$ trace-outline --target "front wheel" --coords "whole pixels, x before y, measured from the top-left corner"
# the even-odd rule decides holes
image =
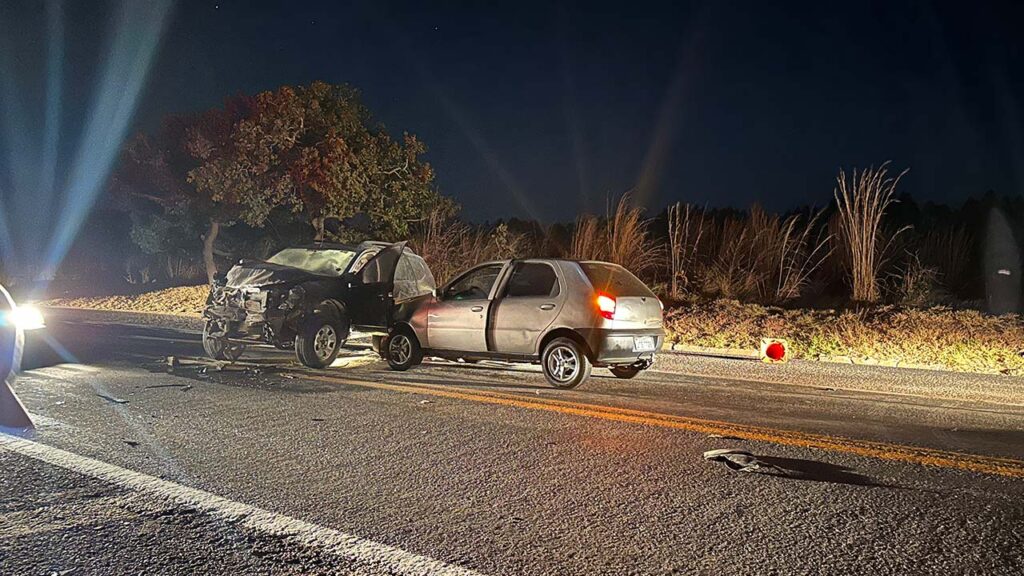
[[[397,329],[384,340],[387,361],[391,369],[398,371],[404,371],[422,362],[423,352],[415,335],[408,329]]]
[[[233,362],[239,359],[245,350],[245,344],[231,343],[227,337],[221,335],[223,330],[219,322],[210,320],[205,323],[202,338],[203,348],[208,357],[216,360],[229,361]]]
[[[297,358],[303,365],[313,368],[323,368],[332,364],[337,357],[348,336],[347,325],[338,320],[323,314],[317,314],[309,320],[296,336],[295,341],[295,349]]]
[[[576,387],[584,381],[591,373],[592,365],[580,345],[570,338],[561,337],[553,339],[545,348],[541,358],[544,375],[550,384],[558,388],[568,389]]]

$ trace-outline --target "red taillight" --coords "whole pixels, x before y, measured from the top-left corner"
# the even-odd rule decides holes
[[[616,301],[614,297],[602,292],[598,292],[596,303],[601,315],[607,319],[612,319],[614,315],[616,307]]]

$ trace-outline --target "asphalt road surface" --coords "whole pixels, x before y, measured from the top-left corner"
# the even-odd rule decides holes
[[[750,574],[1024,574],[1024,407],[857,393],[747,381],[734,377],[651,372],[629,382],[600,371],[577,391],[552,390],[534,367],[435,363],[397,374],[363,350],[349,351],[343,365],[319,372],[299,368],[288,353],[266,348],[249,351],[245,364],[224,368],[190,359],[202,354],[197,335],[176,330],[100,324],[69,315],[51,318],[48,336],[64,354],[22,374],[14,386],[39,426],[28,438],[0,434],[0,574]],[[701,457],[704,450],[742,448],[771,466],[759,472],[736,472]]]

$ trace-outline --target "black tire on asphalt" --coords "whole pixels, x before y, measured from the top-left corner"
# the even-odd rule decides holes
[[[568,389],[574,388],[588,378],[592,369],[591,363],[582,346],[572,339],[565,337],[558,337],[547,344],[542,354],[541,363],[544,374],[549,384],[557,388]]]
[[[398,371],[404,371],[422,362],[423,356],[422,349],[415,334],[408,327],[397,327],[384,341],[384,355],[391,369]]]
[[[295,350],[298,361],[305,366],[313,368],[323,368],[332,364],[337,357],[348,336],[348,323],[345,319],[319,312],[315,314],[304,323],[295,338]]]
[[[631,366],[614,366],[610,368],[611,373],[616,377],[622,379],[631,379],[638,375],[642,369]]]
[[[232,343],[225,337],[210,336],[210,334],[213,330],[214,321],[207,321],[204,326],[202,341],[204,350],[208,357],[216,360],[229,361],[233,362],[239,359],[245,350],[245,344]]]

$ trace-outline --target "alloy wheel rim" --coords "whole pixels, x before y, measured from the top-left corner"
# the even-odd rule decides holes
[[[411,342],[407,336],[399,334],[392,337],[389,347],[392,360],[398,364],[405,364],[411,356]]]
[[[314,351],[319,359],[324,360],[330,357],[333,353],[337,345],[337,334],[332,325],[324,324],[317,332],[314,338]]]
[[[557,382],[567,382],[576,377],[580,368],[580,364],[578,356],[573,350],[566,346],[558,346],[552,350],[548,357],[547,364],[548,371]]]

